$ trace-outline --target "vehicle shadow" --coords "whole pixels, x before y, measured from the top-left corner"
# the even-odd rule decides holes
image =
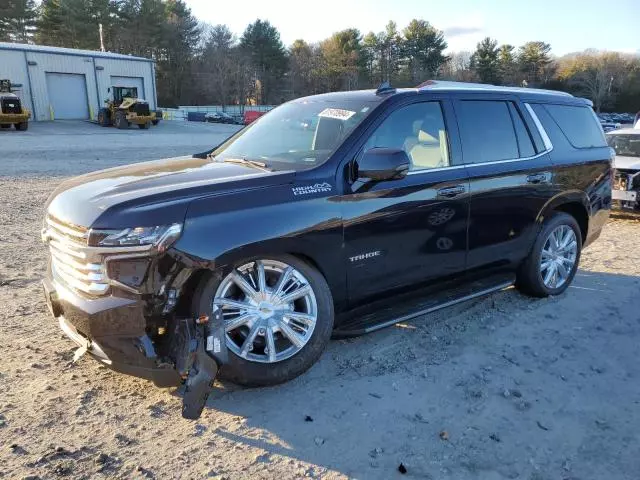
[[[640,424],[640,413],[632,398],[640,398],[639,382],[629,382],[636,359],[640,320],[637,310],[638,277],[581,270],[567,293],[551,299],[530,299],[511,289],[363,337],[332,342],[320,361],[306,374],[287,384],[264,389],[245,389],[223,384],[210,395],[207,408],[240,417],[236,426],[217,426],[213,438],[262,450],[256,462],[268,463],[293,460],[293,468],[311,468],[306,474],[321,475],[331,472],[359,478],[394,478],[401,462],[411,478],[497,478],[558,472],[566,458],[572,458],[572,475],[630,474],[629,465],[638,465],[630,452],[638,449],[638,439],[631,426]],[[626,449],[613,446],[626,437]],[[598,428],[600,420],[616,428]],[[596,453],[587,445],[599,445]]]

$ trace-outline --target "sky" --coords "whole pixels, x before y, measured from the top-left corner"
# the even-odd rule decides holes
[[[382,31],[389,20],[394,20],[402,30],[413,18],[425,19],[444,32],[450,51],[474,50],[477,42],[487,36],[497,39],[499,43],[508,43],[517,46],[532,40],[540,40],[551,44],[553,53],[558,56],[590,48],[640,54],[640,0],[537,0],[533,1],[517,0],[455,0],[451,1],[409,0],[374,1],[356,0],[316,0],[312,1],[248,0],[218,2],[214,0],[185,0],[196,17],[209,24],[227,24],[239,37],[248,24],[259,18],[269,21],[279,29],[284,44],[288,46],[300,37],[310,43],[319,41],[342,29],[353,27],[358,28],[363,34]]]

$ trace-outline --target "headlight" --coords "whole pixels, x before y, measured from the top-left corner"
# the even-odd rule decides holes
[[[142,227],[128,228],[116,231],[96,230],[92,230],[90,234],[90,244],[94,246],[107,247],[139,246],[151,245],[157,247],[161,251],[165,250],[179,238],[182,228],[181,224],[168,225],[151,227]]]

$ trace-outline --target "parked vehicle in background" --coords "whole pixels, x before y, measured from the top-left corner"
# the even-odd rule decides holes
[[[636,212],[640,211],[640,124],[636,124],[636,128],[622,129],[614,131],[607,134],[608,144],[614,149],[616,154],[614,163],[615,169],[615,173],[612,196],[617,206],[622,209]]]
[[[212,123],[235,124],[237,123],[235,119],[230,115],[224,112],[214,112],[208,113],[204,116],[206,122]]]
[[[600,118],[600,123],[605,133],[614,130],[621,128],[621,124],[620,123],[616,123],[604,121]]]
[[[626,124],[634,125],[635,121],[634,123],[635,116],[633,114],[629,113],[624,113],[626,114],[622,114],[622,119],[621,123]]]
[[[192,418],[199,415],[218,370],[227,379],[246,386],[274,385],[297,377],[315,363],[333,335],[346,337],[367,333],[514,285],[528,295],[543,297],[564,293],[576,274],[582,249],[599,237],[611,205],[612,153],[588,101],[561,92],[432,81],[415,88],[395,90],[386,84],[376,91],[339,92],[294,100],[279,107],[212,150],[199,155],[132,165],[93,173],[62,183],[49,198],[42,237],[50,252],[49,272],[44,282],[46,301],[63,331],[80,346],[78,356],[86,352],[117,371],[150,379],[162,386],[186,384],[183,415]],[[305,123],[314,128],[291,129]]]
[[[257,111],[253,110],[245,110],[244,115],[244,124],[247,125],[251,124],[253,122],[266,113],[266,112]]]
[[[13,125],[16,130],[28,130],[28,121],[32,113],[24,107],[19,97],[12,92],[12,86],[10,80],[0,80],[0,128],[5,129],[9,129]]]
[[[119,129],[128,129],[131,124],[137,125],[140,129],[148,129],[152,124],[157,126],[162,116],[162,111],[151,111],[149,107],[149,103],[143,99],[138,97],[138,91],[137,87],[111,86],[108,90],[110,98],[105,101],[105,107],[101,108],[98,113],[98,124],[104,127],[114,126]]]

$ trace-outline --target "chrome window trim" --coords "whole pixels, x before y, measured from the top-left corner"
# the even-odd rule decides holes
[[[525,107],[531,116],[543,140],[545,147],[545,151],[549,152],[553,150],[553,146],[551,141],[547,133],[537,115],[529,103],[524,103]]]
[[[414,170],[410,170],[407,174],[408,175],[414,175],[427,173],[432,172],[447,170],[453,170],[463,168],[467,165],[462,164],[460,165],[456,165],[448,166],[433,168],[423,168]]]
[[[467,167],[476,167],[484,165],[488,165],[506,163],[518,162],[532,160],[538,158],[547,154],[549,150],[547,150],[537,154],[533,156],[511,159],[500,160],[487,162],[468,164]]]
[[[533,156],[513,159],[509,159],[486,162],[468,164],[456,165],[445,167],[432,168],[432,169],[427,168],[418,170],[413,170],[408,172],[407,175],[411,175],[422,174],[437,171],[450,170],[462,168],[467,167],[471,168],[478,167],[486,165],[490,165],[506,163],[520,162],[524,161],[533,160],[546,155],[549,151],[547,150]]]

